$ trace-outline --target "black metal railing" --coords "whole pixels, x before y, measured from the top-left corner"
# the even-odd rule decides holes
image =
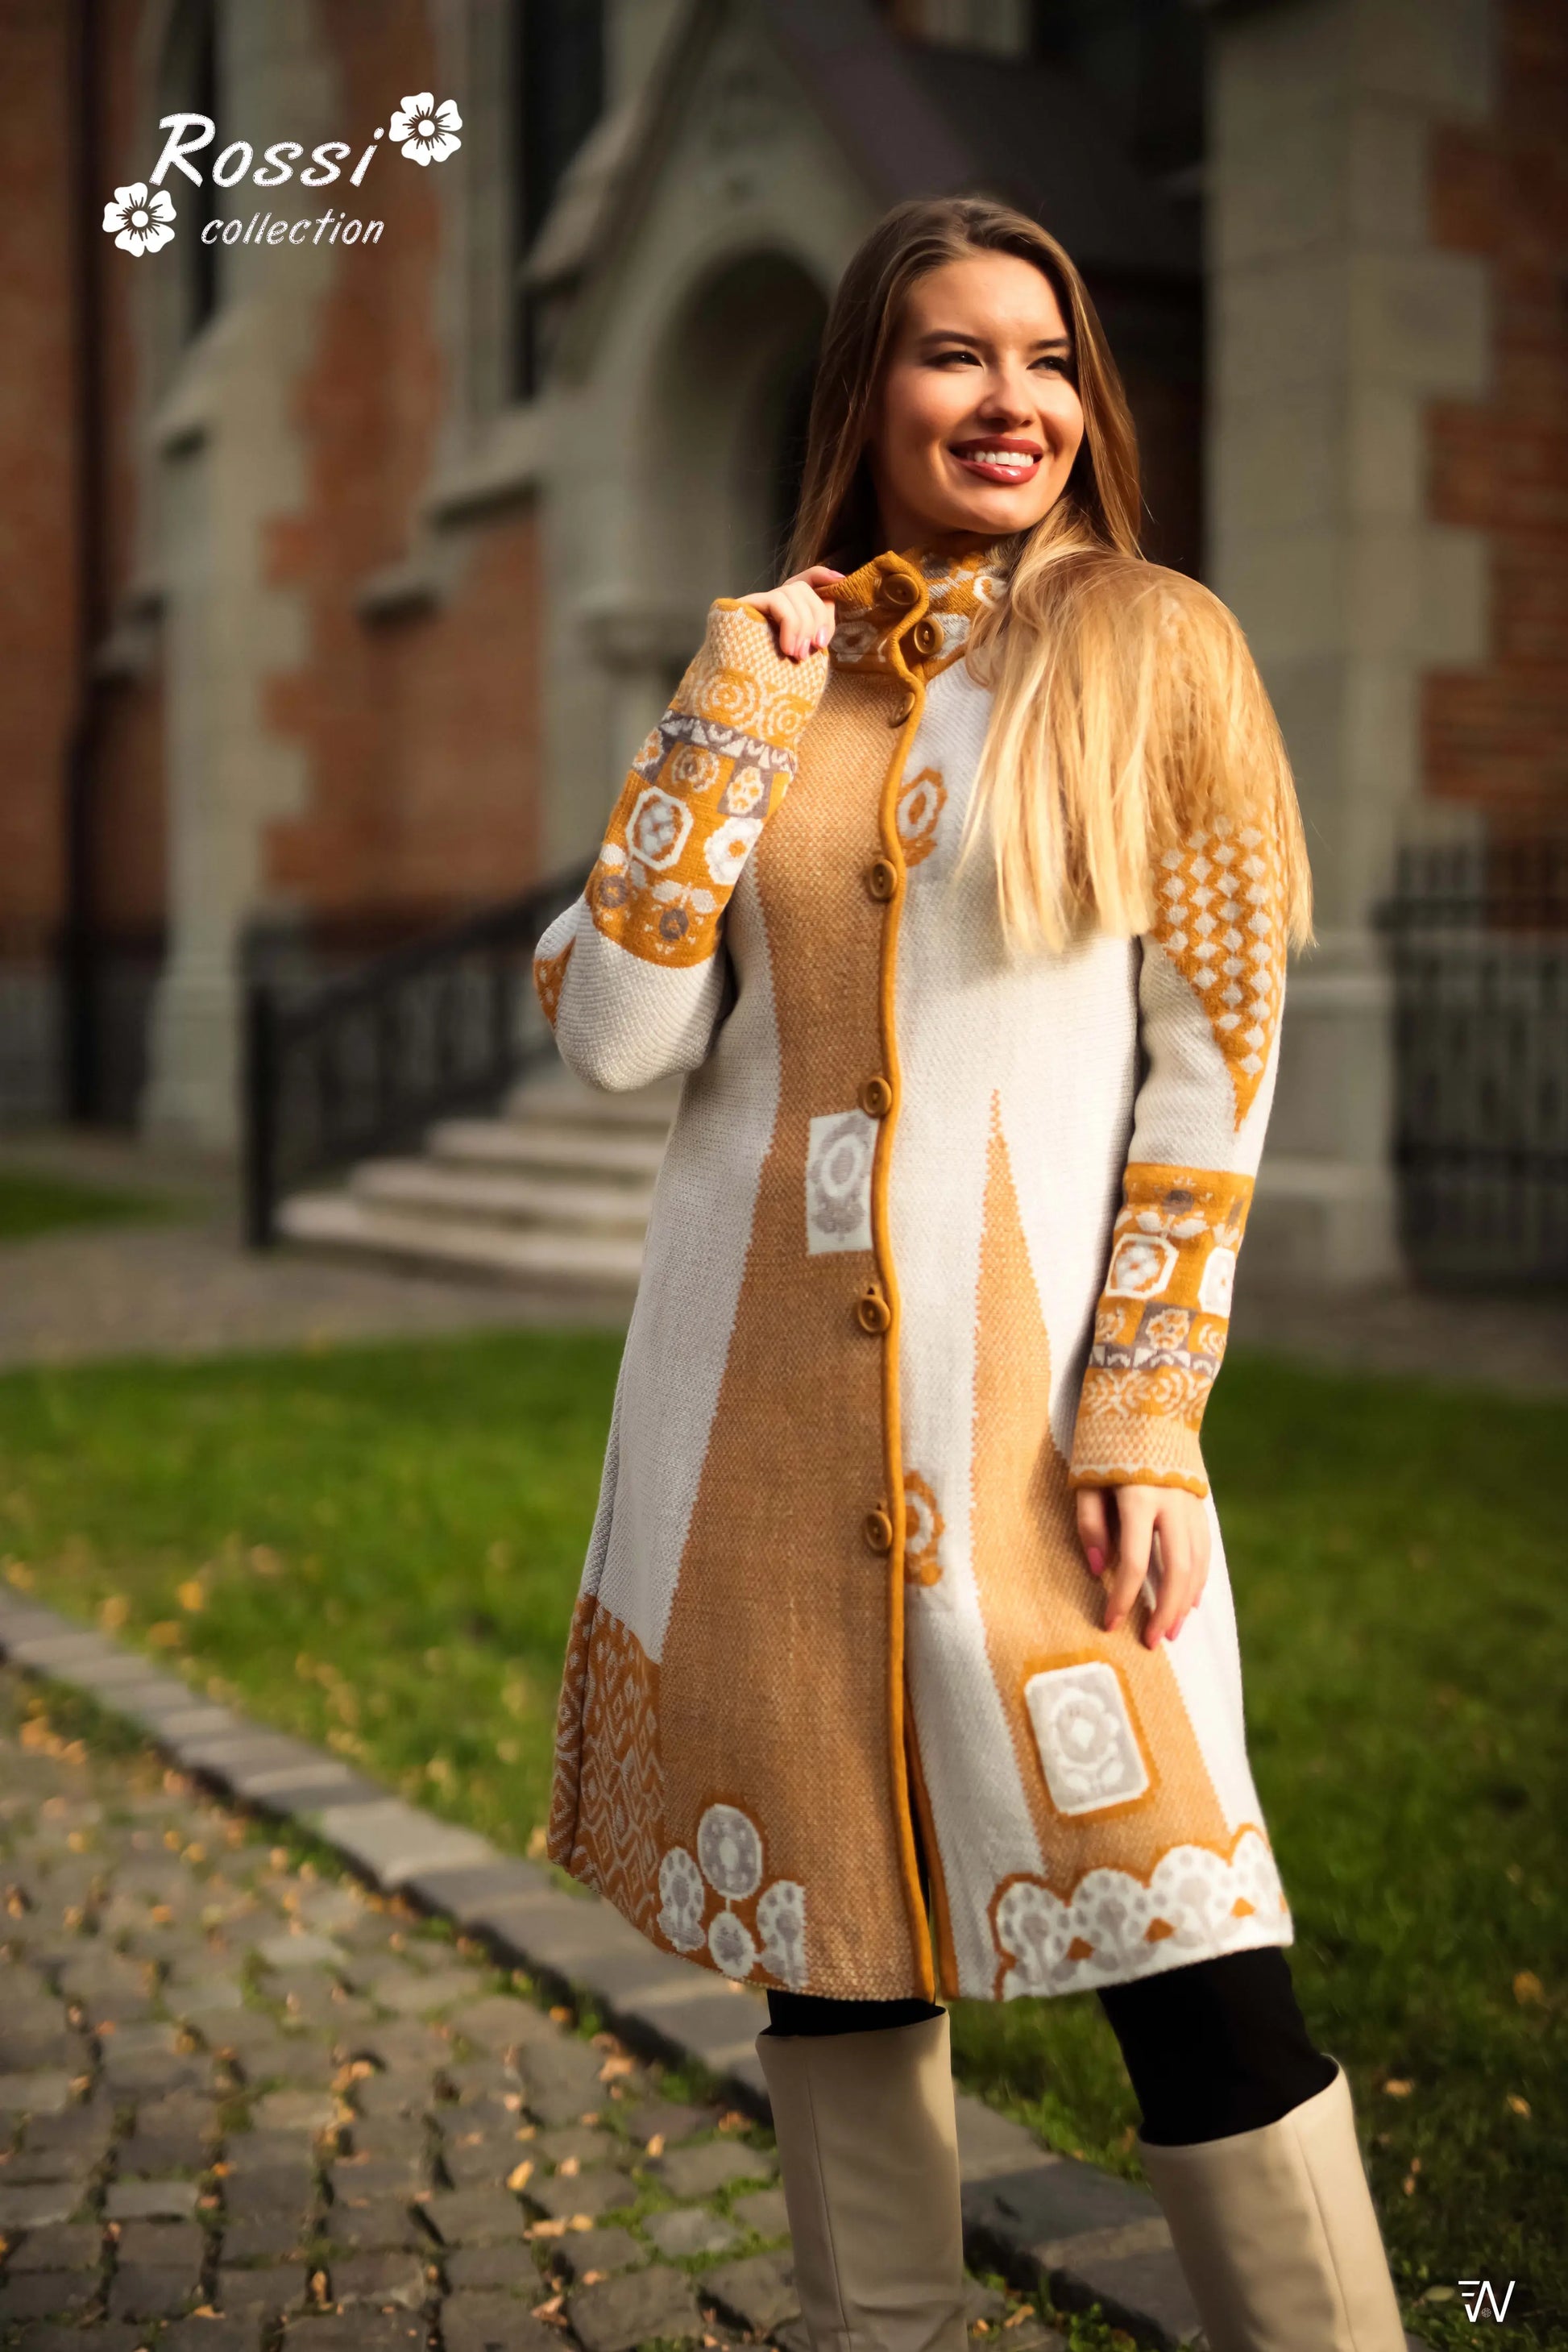
[[[300,1181],[374,1153],[407,1145],[437,1117],[496,1100],[530,1065],[551,1053],[551,1035],[531,988],[531,954],[546,925],[582,890],[587,867],[544,880],[521,896],[386,953],[342,977],[304,987],[253,977],[246,988],[244,1175],[247,1239],[263,1248],[276,1239],[278,1203]]]
[[[1414,1273],[1429,1279],[1476,1282],[1568,1281],[1568,840],[1567,836],[1527,843],[1407,849],[1401,854],[1394,893],[1384,910],[1394,980],[1395,1157],[1405,1249]]]

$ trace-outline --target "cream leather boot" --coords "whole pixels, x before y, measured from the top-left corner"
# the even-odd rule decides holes
[[[946,2011],[939,2017],[889,2029],[820,2036],[759,2035],[756,2046],[770,2092],[793,2243],[795,2283],[814,2352],[966,2352],[965,2293],[958,2156]]]
[[[1405,2352],[1406,2341],[1356,2137],[1349,2084],[1342,2067],[1328,2087],[1271,2125],[1206,2143],[1168,2147],[1139,2143],[1145,2171],[1167,2222],[1213,2352]]]

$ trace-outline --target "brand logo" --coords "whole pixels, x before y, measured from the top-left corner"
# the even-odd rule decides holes
[[[1458,2283],[1460,2296],[1468,2320],[1473,2324],[1487,2314],[1489,2305],[1489,2316],[1500,2324],[1505,2319],[1514,2289],[1514,2281],[1508,2281],[1500,2304],[1497,2292],[1489,2280],[1468,2280]]]
[[[105,207],[102,226],[119,248],[137,257],[160,251],[175,236],[176,207],[163,181],[173,167],[196,186],[204,185],[204,173],[195,161],[216,139],[216,123],[205,114],[181,111],[160,118],[168,138],[147,180],[119,186]],[[456,105],[426,92],[405,96],[387,124],[377,128],[358,159],[346,184],[360,187],[384,139],[401,151],[404,159],[424,167],[445,161],[460,147],[462,121]],[[316,220],[307,216],[289,221],[252,212],[250,219],[209,217],[200,232],[203,243],[301,243],[313,228],[315,244],[330,230],[329,242],[380,241],[382,221],[363,222],[329,207]],[[248,178],[251,185],[270,191],[291,182],[304,149],[300,142],[285,140],[268,146],[258,166],[251,142],[236,139],[216,154],[209,173],[212,186],[229,190]],[[342,177],[342,162],[353,152],[347,142],[329,141],[315,146],[297,178],[303,188],[324,188]]]

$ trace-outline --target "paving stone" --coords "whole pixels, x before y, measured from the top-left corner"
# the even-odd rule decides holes
[[[353,2085],[353,2099],[360,2113],[367,2116],[419,2116],[434,2099],[431,2069],[401,2069],[364,2077]]]
[[[268,1969],[279,1972],[300,1969],[324,1968],[337,1969],[346,1967],[349,1957],[343,1948],[330,1937],[306,1930],[299,1932],[287,1931],[267,1937],[257,1948],[258,1956]]]
[[[39,2184],[12,2188],[0,2186],[0,2233],[36,2228],[69,2220],[82,2195],[78,2185],[70,2181],[56,2184]]]
[[[560,2042],[531,2044],[519,2053],[518,2068],[528,2109],[542,2124],[550,2125],[580,2121],[584,2113],[599,2111],[606,2102],[606,2093],[599,2079],[602,2055],[585,2043],[563,2038]]]
[[[374,2252],[333,2259],[329,2267],[331,2300],[342,2306],[363,2305],[376,2308],[394,2305],[411,2310],[421,2308],[432,2293],[423,2259],[399,2252]]]
[[[521,2241],[451,2248],[441,2255],[442,2267],[451,2289],[532,2290],[539,2286],[539,2273],[530,2246]]]
[[[73,2272],[50,2273],[24,2273],[0,2280],[0,2327],[8,2322],[39,2320],[83,2312],[98,2299],[99,2283],[95,2275]],[[22,2341],[30,2345],[30,2335]]]
[[[299,2255],[308,2233],[308,2219],[303,2205],[298,2211],[279,2210],[258,2213],[241,2213],[226,2221],[222,2231],[222,2259],[225,2263],[279,2263]]]
[[[66,2027],[63,2021],[50,2029],[31,2033],[0,2032],[0,2076],[36,2074],[64,2070],[68,2076],[82,2070],[89,2053],[84,2039]]]
[[[493,1995],[461,2005],[451,2012],[448,2022],[470,2042],[488,2048],[499,2056],[505,2056],[521,2042],[546,2039],[555,2031],[537,2009],[515,1996]]]
[[[748,2230],[768,2238],[785,2236],[789,2233],[789,2224],[783,2189],[773,2188],[751,2193],[735,2200],[731,2210]]]
[[[338,2161],[332,2175],[334,2196],[340,2201],[350,2205],[370,2204],[391,2198],[406,2201],[423,2189],[426,2184],[421,2137],[416,2136],[410,2145],[390,2157],[357,2156]]]
[[[423,2318],[402,2313],[378,2315],[368,2311],[357,2311],[346,2315],[321,2315],[304,2312],[289,2318],[285,2341],[289,2352],[407,2352],[408,2347],[425,2347],[429,2332]]]
[[[58,2111],[65,2108],[71,2095],[73,2074],[63,2068],[0,2074],[0,2114],[32,2115]]]
[[[646,2169],[677,2198],[694,2199],[710,2196],[741,2180],[771,2180],[777,2173],[777,2159],[771,2152],[755,2149],[743,2141],[722,2139],[669,2151],[647,2162]]]
[[[468,1970],[445,1970],[427,1975],[411,1969],[379,1974],[365,1986],[366,1994],[380,2007],[405,2016],[426,2016],[465,2001],[472,2001],[479,1987],[479,1979]]]
[[[48,2326],[42,2324],[30,2326],[17,2338],[21,2352],[142,2352],[147,2341],[146,2331],[130,2325],[97,2322],[87,2337],[73,2326]]]
[[[442,2161],[456,2188],[491,2185],[504,2181],[518,2164],[532,2156],[532,2145],[519,2140],[515,2133],[472,2132],[458,2138],[447,2137],[442,2147]]]
[[[58,2223],[32,2231],[8,2253],[8,2266],[11,2273],[37,2270],[54,2272],[95,2269],[100,2259],[103,2233],[99,2222]]]
[[[336,2202],[329,2210],[322,2223],[325,2233],[333,2242],[353,2252],[373,2252],[418,2248],[422,2250],[429,2243],[412,2217],[406,2203],[384,2198],[357,2205]]]
[[[396,1887],[418,1872],[439,1867],[468,1866],[490,1861],[494,1852],[486,1841],[469,1832],[451,1829],[399,1801],[388,1799],[375,1804],[327,1806],[315,1819],[319,1835],[351,1859],[366,1875],[384,1886]]]
[[[667,2147],[674,2147],[699,2133],[713,2130],[719,2119],[719,2109],[651,2099],[629,2110],[625,2120],[629,2137],[645,2147],[655,2137],[661,2139]]]
[[[560,2352],[567,2342],[559,2330],[534,2317],[526,2306],[504,2294],[466,2292],[449,2296],[441,2313],[442,2339],[447,2352]]]
[[[24,2146],[26,2156],[34,2162],[47,2155],[92,2168],[103,2157],[113,2133],[113,2109],[102,2099],[49,2115],[32,2116],[27,2122]]]
[[[751,2331],[764,2335],[778,2325],[799,2315],[800,2306],[794,2282],[793,2261],[787,2252],[763,2252],[703,2273],[700,2289],[726,2315]]]
[[[700,2336],[705,2330],[689,2280],[681,2273],[660,2263],[573,2290],[566,2305],[571,2325],[585,2352],[630,2352],[655,2338],[681,2342]]]
[[[263,2095],[253,2110],[253,2120],[260,2129],[299,2132],[312,2137],[331,2128],[337,2120],[337,2101],[331,2094],[286,2088]]]
[[[188,2268],[179,2265],[130,2265],[118,2268],[110,2286],[108,2313],[111,2318],[153,2319],[180,2315],[193,2302],[195,2283]]]
[[[214,2300],[218,2309],[227,2315],[251,2311],[259,2315],[274,2315],[292,2309],[302,2301],[305,2284],[303,2267],[295,2264],[270,2268],[236,2269],[219,2267]]]
[[[638,2191],[625,2174],[606,2168],[573,2173],[531,2178],[523,2192],[531,2205],[550,2218],[568,2220],[584,2213],[596,2220],[606,2213],[626,2208],[636,2202]]]
[[[722,2216],[705,2206],[690,2206],[652,2213],[644,2218],[643,2228],[659,2252],[669,2259],[681,2260],[729,2252],[741,2242],[741,2233]]]
[[[258,2324],[249,2316],[230,2318],[192,2317],[171,2324],[159,2338],[159,2352],[256,2352],[259,2334]]]
[[[501,2189],[437,2191],[422,2203],[421,2211],[444,2245],[520,2240],[525,2221],[516,2197]]]
[[[205,2231],[193,2222],[132,2221],[121,2229],[116,2247],[116,2260],[118,2266],[186,2267],[193,2281],[204,2266],[207,2243]]]
[[[196,2182],[182,2179],[127,2179],[111,2182],[105,2192],[105,2210],[109,2219],[121,2221],[174,2220],[184,2219],[195,2213],[199,2189]]]
[[[621,2226],[611,2225],[567,2234],[552,2248],[552,2259],[573,2280],[587,2282],[596,2273],[610,2275],[631,2268],[647,2260],[647,2249]]]
[[[569,2125],[538,2132],[530,2146],[530,2153],[535,2152],[547,2163],[555,2167],[574,2159],[582,2167],[595,2165],[628,2165],[633,2159],[633,2151],[613,2134],[597,2127],[580,2125]]]

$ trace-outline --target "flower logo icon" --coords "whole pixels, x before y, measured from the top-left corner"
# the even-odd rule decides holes
[[[456,105],[448,100],[437,104],[431,92],[404,97],[401,107],[391,118],[388,135],[392,142],[401,148],[405,157],[423,166],[446,160],[462,143],[457,134],[463,125]]]
[[[105,205],[102,226],[105,232],[114,234],[116,246],[138,257],[148,252],[155,253],[174,238],[175,212],[171,196],[163,189],[150,191],[144,183],[118,186],[110,202]]]

